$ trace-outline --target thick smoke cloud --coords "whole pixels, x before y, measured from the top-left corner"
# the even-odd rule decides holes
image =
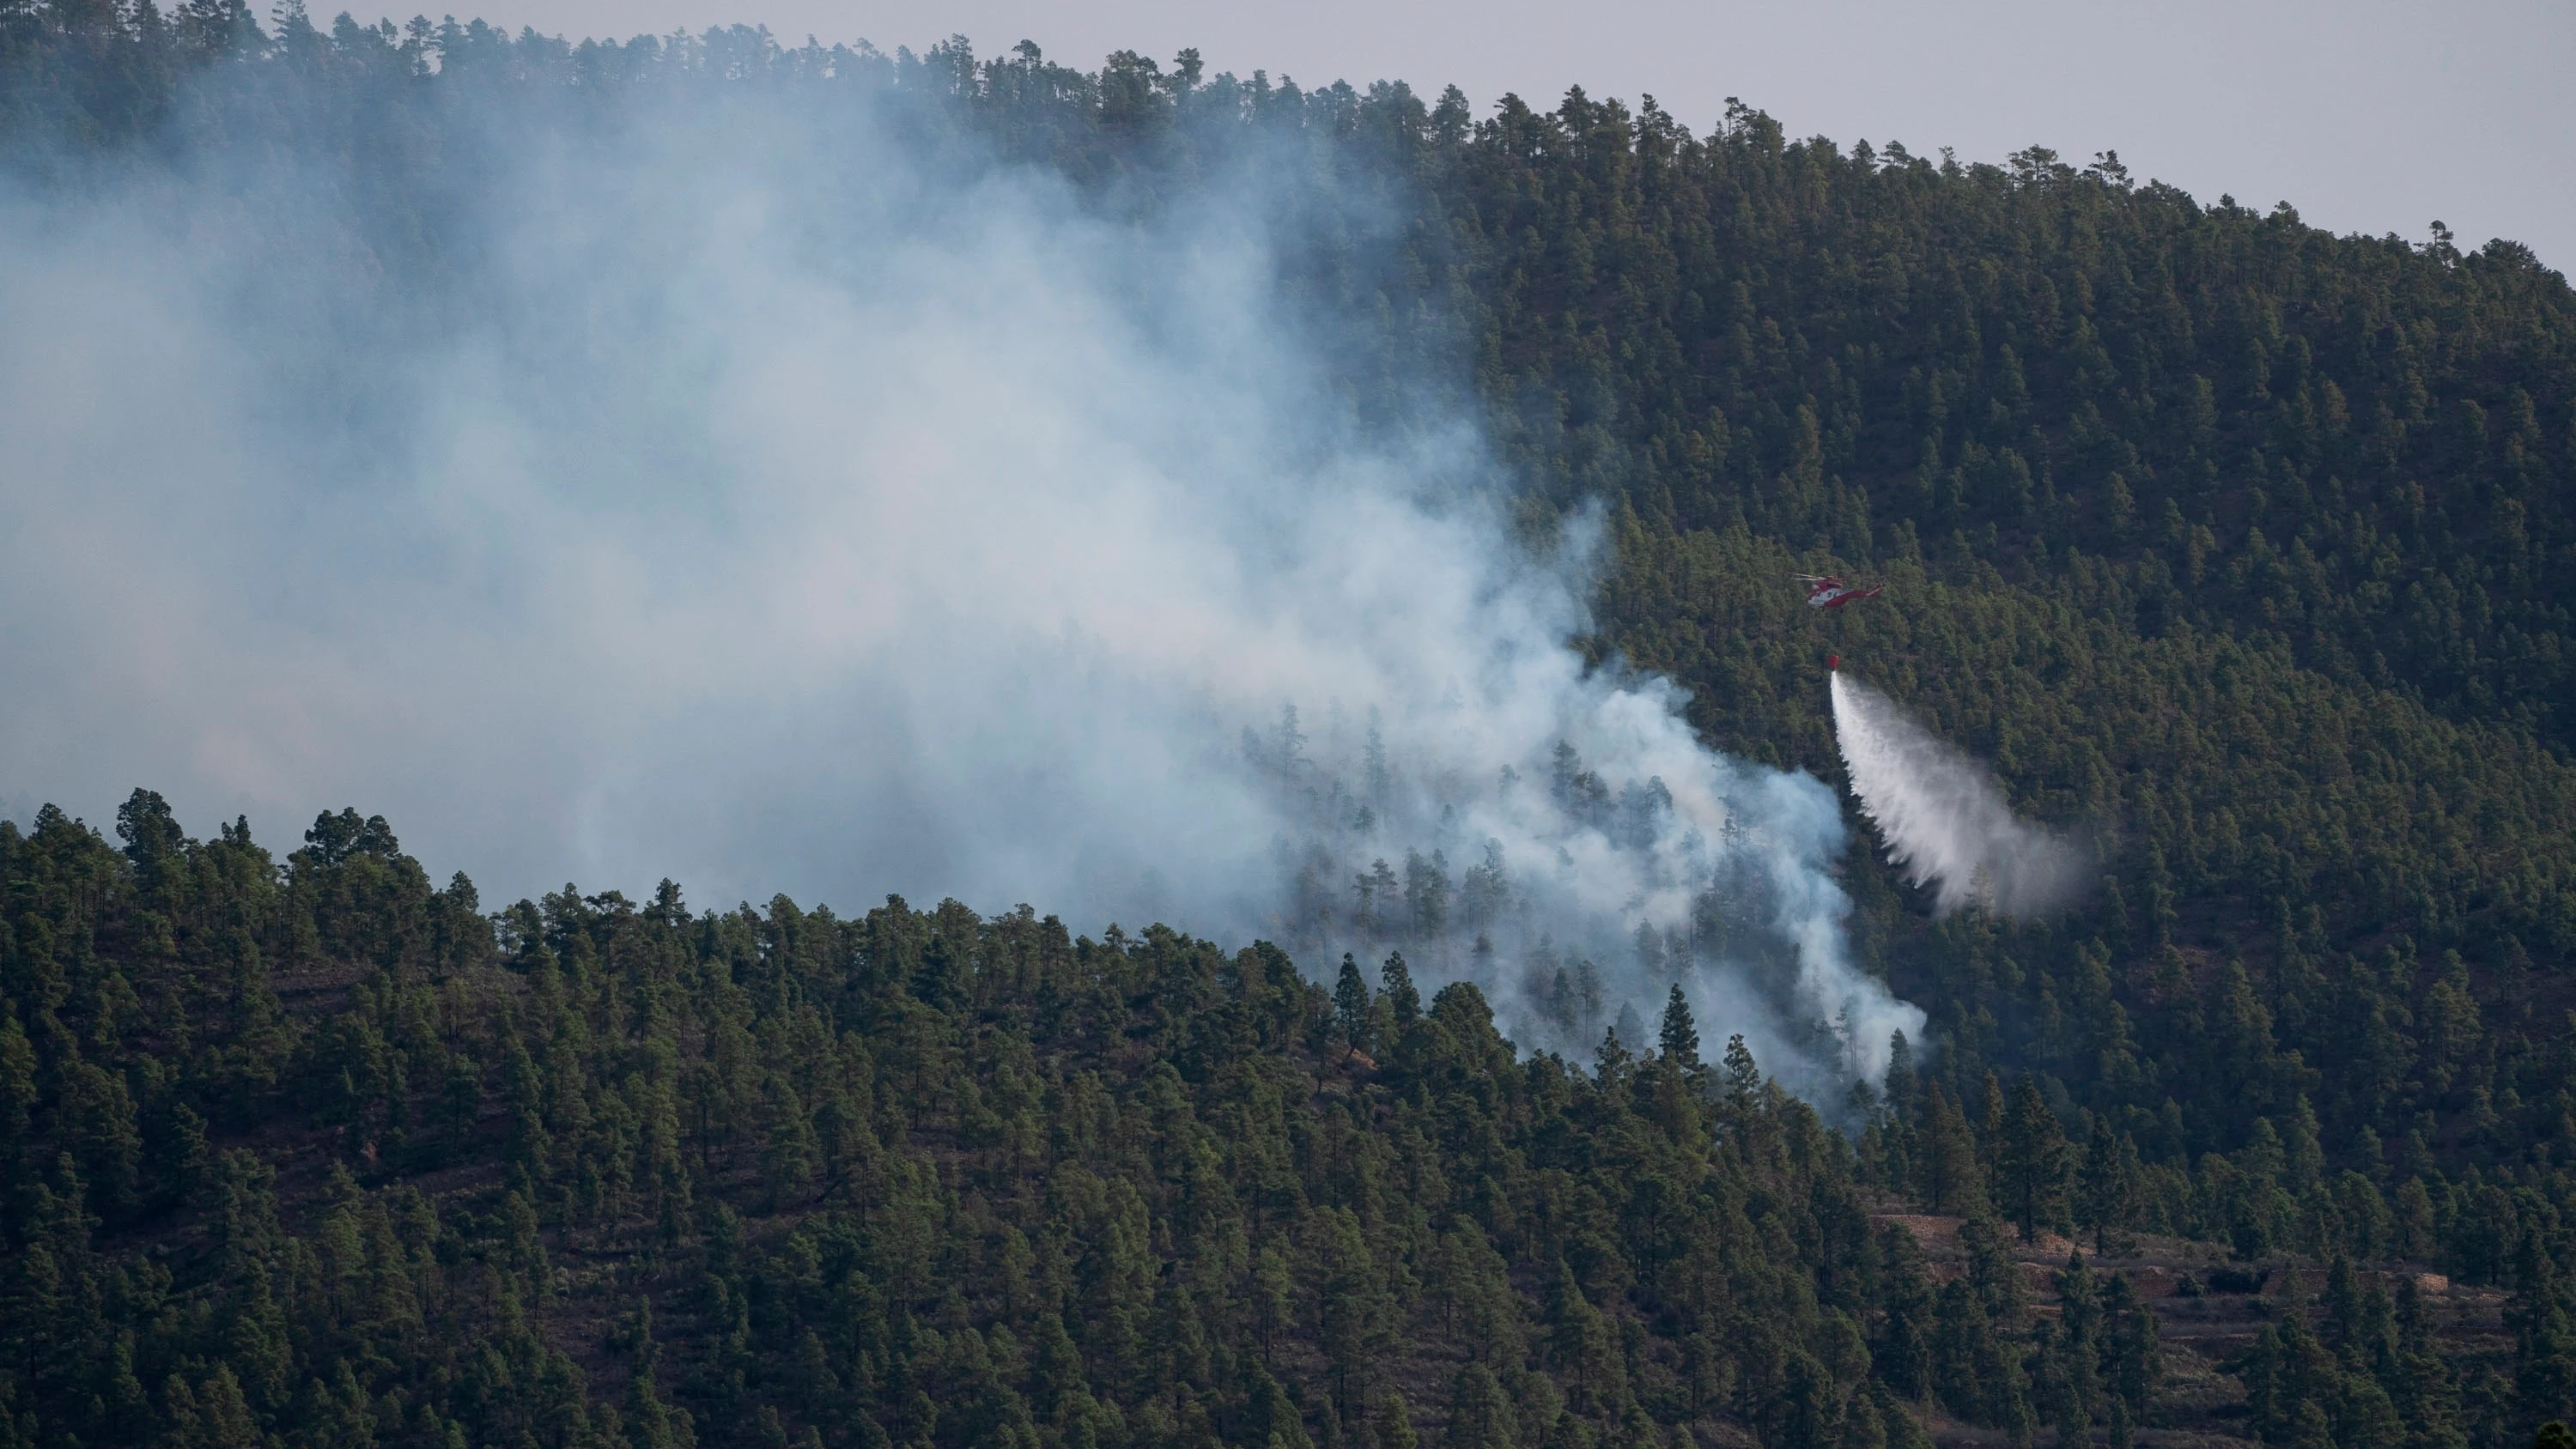
[[[1883,694],[1837,671],[1830,685],[1838,743],[1854,793],[1882,839],[1889,860],[1903,870],[1913,885],[1934,890],[1937,910],[1945,913],[1973,904],[2016,918],[2043,913],[2071,902],[2081,887],[2082,855],[2067,839],[2015,817],[2000,786],[1980,764],[1925,730]]]
[[[976,163],[844,109],[827,122],[760,98],[675,93],[571,121],[493,101],[468,140],[495,158],[437,219],[436,268],[400,269],[359,170],[223,156],[0,208],[0,431],[12,441],[0,503],[0,769],[14,814],[52,798],[100,818],[136,782],[162,789],[194,824],[246,811],[269,839],[327,806],[382,811],[433,869],[466,868],[491,900],[579,882],[636,893],[667,873],[711,903],[781,891],[851,907],[890,891],[1061,912],[1080,930],[1159,919],[1225,939],[1280,938],[1314,971],[1402,948],[1426,981],[1479,979],[1522,1045],[1588,1053],[1613,1022],[1636,1044],[1679,981],[1709,1032],[1745,1031],[1767,1066],[1812,1091],[1883,1068],[1888,1034],[1923,1020],[1847,959],[1832,868],[1846,844],[1835,799],[1815,779],[1747,766],[1698,747],[1667,681],[1587,668],[1574,650],[1596,548],[1581,519],[1540,558],[1517,543],[1471,420],[1363,430],[1339,390],[1325,320],[1282,300],[1259,164],[1143,221],[1108,217],[1045,175]]]

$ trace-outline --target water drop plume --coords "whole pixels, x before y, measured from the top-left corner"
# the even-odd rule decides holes
[[[2081,888],[2082,852],[2065,837],[2015,816],[2000,785],[1980,763],[1934,735],[1883,694],[1838,670],[1831,675],[1832,706],[1839,749],[1860,807],[1878,832],[1888,857],[1914,886],[1931,888],[1939,913],[1977,904],[2004,915],[2025,918],[2069,904]]]

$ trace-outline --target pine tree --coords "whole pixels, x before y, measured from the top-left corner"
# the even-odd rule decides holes
[[[1382,998],[1386,1003],[1399,1032],[1408,1029],[1418,1020],[1421,1010],[1421,999],[1401,951],[1390,954],[1383,963],[1381,972]]]
[[[1336,1021],[1346,1048],[1352,1051],[1365,1051],[1370,1044],[1369,1029],[1373,996],[1353,956],[1345,952],[1333,996]]]
[[[1516,1449],[1517,1439],[1512,1425],[1516,1415],[1491,1371],[1480,1363],[1471,1362],[1460,1369],[1453,1381],[1448,1424],[1443,1440],[1443,1449]]]
[[[6,996],[0,996],[0,1152],[13,1152],[29,1131],[32,1110],[39,1100],[36,1054]]]
[[[1692,1014],[1678,984],[1673,984],[1662,1017],[1660,1031],[1661,1058],[1666,1064],[1694,1079],[1702,1069],[1699,1054],[1700,1038]]]
[[[1921,1199],[1935,1211],[1974,1219],[1988,1209],[1977,1141],[1958,1105],[1936,1081],[1925,1091],[1926,1119],[1920,1155]]]
[[[1390,1393],[1380,1402],[1375,1420],[1376,1449],[1418,1449],[1419,1441],[1412,1424],[1408,1407],[1400,1393]]]
[[[2107,1275],[2103,1287],[2101,1311],[2102,1330],[2098,1360],[2107,1389],[2133,1419],[2146,1411],[2163,1372],[2160,1337],[2153,1312],[2137,1301],[2127,1278],[2118,1274]]]
[[[2097,1256],[2127,1252],[2128,1239],[2124,1236],[2137,1211],[2138,1173],[2135,1144],[2124,1134],[2115,1133],[2105,1117],[2095,1116],[2080,1173],[2076,1200],[2078,1225],[2091,1231]]]
[[[2018,1082],[2004,1120],[1997,1164],[2008,1207],[2024,1241],[2031,1241],[2042,1227],[2061,1227],[2066,1211],[2067,1146],[2062,1128],[2027,1073]]]
[[[1932,1344],[1935,1327],[1933,1312],[1934,1295],[1920,1248],[1904,1228],[1890,1223],[1880,1231],[1879,1260],[1882,1298],[1878,1337],[1872,1346],[1872,1362],[1877,1375],[1898,1392],[1919,1400],[1933,1388]]]
[[[1742,1036],[1738,1034],[1730,1036],[1723,1061],[1726,1074],[1725,1091],[1729,1110],[1740,1120],[1749,1116],[1763,1084],[1762,1074]]]

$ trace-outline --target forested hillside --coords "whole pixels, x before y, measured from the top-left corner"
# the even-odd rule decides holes
[[[461,875],[439,890],[381,819],[327,815],[283,858],[237,823],[196,841],[144,790],[105,834],[51,811],[0,835],[0,1160],[7,1164],[0,1444],[792,1444],[1038,1449],[1620,1449],[2251,1436],[2276,1445],[2512,1446],[2576,1408],[2576,1333],[2558,1260],[2576,1252],[2575,776],[2576,298],[2522,247],[2347,238],[2031,149],[1999,167],[1787,136],[1750,108],[1697,137],[1660,111],[1570,94],[1554,109],[1238,79],[1123,54],[1086,73],[1041,58],[778,48],[756,33],[581,47],[461,25],[256,24],[235,0],[0,9],[0,129],[15,186],[36,193],[223,143],[295,153],[370,196],[385,270],[436,278],[444,194],[472,172],[439,120],[529,90],[579,106],[667,87],[755,86],[914,120],[928,143],[1063,172],[1108,215],[1165,205],[1229,163],[1276,170],[1283,287],[1335,318],[1353,414],[1384,429],[1465,400],[1490,424],[1535,542],[1597,503],[1614,546],[1589,646],[1683,680],[1713,744],[1836,777],[1819,667],[1828,648],[1994,766],[2021,806],[2094,842],[2100,888],[2056,921],[1941,920],[1861,850],[1847,863],[1863,954],[1933,1020],[1876,1096],[1800,1104],[1676,1013],[1592,1063],[1515,1057],[1471,988],[1417,989],[1399,958],[1344,966],[1147,933],[1089,942],[1030,912],[714,910],[577,890],[491,912]],[[1881,598],[1820,619],[1788,576],[1834,569],[1888,584]]]

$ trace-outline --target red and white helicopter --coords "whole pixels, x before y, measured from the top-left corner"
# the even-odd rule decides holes
[[[1883,591],[1884,585],[1875,585],[1864,588],[1850,584],[1840,577],[1831,575],[1797,575],[1799,580],[1810,586],[1805,602],[1809,607],[1817,609],[1838,609],[1856,600],[1875,598]]]

